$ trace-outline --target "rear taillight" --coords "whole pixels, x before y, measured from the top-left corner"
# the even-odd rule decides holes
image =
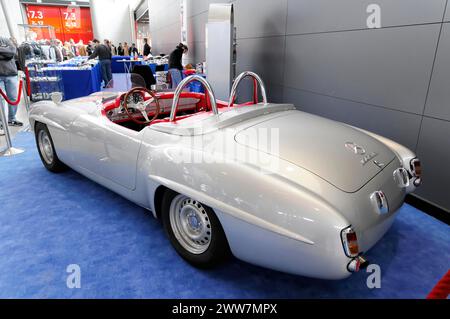
[[[420,186],[421,182],[422,182],[421,177],[422,179],[422,169],[420,160],[417,158],[415,158],[410,161],[410,169],[412,174],[415,178],[414,183],[415,186]]]
[[[419,159],[417,158],[411,160],[411,168],[413,172],[416,177],[421,177],[422,173],[421,163]]]
[[[417,158],[415,158],[410,161],[410,166],[411,170],[415,177],[421,178],[422,172],[421,161]]]
[[[359,252],[359,248],[357,238],[356,232],[350,227],[343,229],[341,233],[341,237],[344,249],[345,252],[348,257],[354,257],[358,256]]]

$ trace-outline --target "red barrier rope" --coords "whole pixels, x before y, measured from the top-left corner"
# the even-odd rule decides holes
[[[26,85],[26,89],[27,95],[31,97],[31,84],[30,79],[28,66],[27,68],[26,66],[25,71]]]
[[[444,276],[437,284],[429,294],[426,299],[447,299],[450,293],[450,269]]]
[[[0,89],[0,95],[4,98],[7,103],[14,106],[19,104],[21,99],[22,88],[23,82],[24,81],[20,80],[19,85],[18,95],[17,96],[17,100],[13,102],[14,101],[10,101],[5,93]]]

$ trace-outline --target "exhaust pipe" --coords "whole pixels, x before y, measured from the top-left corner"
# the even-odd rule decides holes
[[[357,272],[361,269],[362,269],[366,268],[369,264],[368,260],[361,256],[358,256],[350,261],[347,266],[347,270],[350,272]]]
[[[369,266],[369,261],[362,256],[359,256],[358,258],[360,262],[360,269],[364,269],[367,268],[368,264]]]

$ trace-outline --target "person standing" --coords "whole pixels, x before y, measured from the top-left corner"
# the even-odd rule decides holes
[[[124,42],[123,49],[124,52],[123,55],[129,55],[129,47],[127,43],[128,42]]]
[[[21,66],[19,62],[19,46],[17,42],[16,38],[12,37],[10,39],[11,42],[14,46],[16,48],[16,52],[17,52],[14,58],[15,59],[15,63],[18,70],[18,71],[22,71]]]
[[[62,62],[63,60],[63,56],[61,48],[61,41],[57,39],[55,39],[51,41],[51,44],[49,52],[49,56],[51,60],[58,62]]]
[[[109,40],[108,39],[104,39],[104,40],[103,44],[109,48],[111,51],[111,45]]]
[[[117,52],[119,56],[123,56],[124,55],[124,51],[122,45],[122,43],[119,43],[119,45],[117,49],[118,52]]]
[[[113,56],[117,55],[117,49],[115,45],[114,45],[112,41],[110,42],[111,52]]]
[[[107,46],[103,44],[100,44],[99,40],[95,39],[93,41],[95,47],[94,51],[89,57],[89,59],[93,59],[97,57],[98,57],[101,66],[102,76],[104,83],[104,88],[106,88],[109,84],[112,79],[112,71],[111,66],[112,58],[111,49]]]
[[[66,42],[65,45],[66,52],[67,58],[68,59],[74,58],[75,56],[76,55],[72,52],[74,52],[70,44],[70,42]]]
[[[179,43],[175,49],[176,50],[172,51],[169,57],[169,72],[171,79],[171,88],[176,88],[183,78],[183,73],[182,56],[188,52],[188,48],[185,44],[181,43]]]
[[[51,44],[49,40],[41,40],[40,43],[40,45],[43,55],[47,60],[50,59],[50,46]]]
[[[111,53],[111,55],[114,55],[112,42],[110,40],[106,39],[104,39],[104,45],[109,48],[109,49]]]
[[[136,48],[135,43],[132,43],[132,45],[129,49],[129,55],[135,57],[133,56],[139,55],[138,49]]]
[[[11,101],[15,101],[17,99],[18,91],[18,74],[17,67],[15,61],[15,57],[17,53],[17,50],[13,43],[8,39],[4,37],[0,37],[0,89],[5,92],[7,96]],[[9,105],[8,103],[8,121],[7,125],[16,126],[21,126],[24,124],[16,120],[17,106]],[[4,123],[3,124],[0,119],[0,135],[4,135],[3,127]],[[4,108],[4,103],[2,98],[0,96],[0,107]]]
[[[70,44],[69,42],[65,42],[63,47],[62,50],[63,56],[63,60],[67,60],[70,59],[74,57],[73,52],[71,49]]]
[[[148,43],[148,39],[146,38],[144,38],[144,41],[143,54],[145,57],[149,56],[149,55],[151,52],[151,48],[149,44]]]
[[[86,46],[87,55],[89,56],[93,53],[93,49],[94,50],[92,41],[89,41],[87,47]]]
[[[80,56],[85,56],[89,55],[87,53],[86,47],[81,39],[80,39],[77,45],[77,49],[78,51]]]
[[[77,56],[79,55],[77,49],[76,45],[74,41],[75,40],[71,38],[69,41],[70,44],[70,48],[73,54],[73,56]]]

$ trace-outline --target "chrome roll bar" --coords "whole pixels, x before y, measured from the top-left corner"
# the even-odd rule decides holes
[[[261,93],[263,100],[264,105],[268,104],[267,100],[266,89],[263,81],[260,76],[253,72],[249,71],[245,71],[238,75],[234,81],[231,89],[230,96],[228,104],[228,107],[231,107],[234,103],[238,86],[243,79],[247,77],[252,77],[254,81],[253,87],[254,103],[258,103],[257,85],[258,83],[261,89]]]
[[[178,105],[179,99],[183,89],[189,83],[193,81],[198,81],[204,86],[205,90],[208,95],[212,110],[214,115],[218,115],[218,111],[215,96],[212,88],[206,79],[199,75],[191,75],[182,80],[177,87],[175,91],[171,109],[170,120],[171,122],[175,121]]]

